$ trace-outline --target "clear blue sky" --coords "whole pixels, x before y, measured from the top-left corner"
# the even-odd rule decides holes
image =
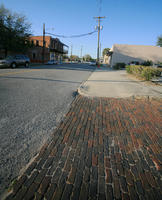
[[[100,15],[107,17],[102,21],[103,29],[101,32],[101,48],[112,47],[113,43],[124,44],[156,45],[157,37],[162,34],[162,0],[45,0],[0,0],[0,4],[2,3],[7,8],[11,10],[25,15],[32,24],[32,31],[33,35],[42,35],[43,22],[46,24],[46,31],[57,34],[66,35],[80,34],[93,31],[98,22],[92,17]],[[73,54],[80,55],[82,45],[83,47],[83,54],[89,54],[95,58],[97,50],[97,33],[93,34],[93,35],[81,38],[69,39],[64,39],[60,38],[61,41],[70,46],[73,45]]]

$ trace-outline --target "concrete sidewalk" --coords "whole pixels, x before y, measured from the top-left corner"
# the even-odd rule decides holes
[[[92,74],[86,82],[78,89],[79,93],[85,96],[96,97],[106,97],[121,98],[125,98],[133,96],[136,97],[153,97],[162,98],[162,86],[154,85],[150,85],[146,84],[146,81],[140,81],[134,80],[129,78],[125,70],[119,70],[117,71],[106,68],[100,68],[102,69],[98,69],[94,72]]]
[[[141,100],[104,98],[89,98],[78,95],[72,105],[70,110],[60,125],[54,133],[51,141],[45,144],[38,155],[19,179],[14,183],[12,193],[5,199],[26,200],[34,199],[75,200],[89,200],[93,199],[104,200],[130,199],[131,200],[160,200],[162,196],[161,189],[161,164],[162,126],[161,122],[162,120],[160,106],[162,105],[162,101],[153,99],[150,101],[142,99]]]

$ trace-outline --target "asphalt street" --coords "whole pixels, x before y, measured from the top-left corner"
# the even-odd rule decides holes
[[[63,65],[30,67],[29,69],[24,68],[12,69],[0,69],[0,196],[9,185],[20,173],[30,161],[39,151],[41,147],[50,137],[56,127],[68,110],[76,94],[77,89],[83,81],[84,82],[88,78],[94,69],[94,66],[91,67],[85,64],[65,64]]]

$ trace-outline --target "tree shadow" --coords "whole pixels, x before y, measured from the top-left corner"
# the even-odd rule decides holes
[[[57,64],[59,65],[45,65],[35,66],[31,66],[30,69],[52,69],[56,70],[54,69],[59,70],[68,70],[83,71],[87,71],[92,72],[97,68],[94,66],[90,66],[86,64],[59,64],[61,65]]]
[[[9,76],[1,76],[0,79],[6,78],[9,79],[18,79],[29,80],[44,81],[59,82],[66,83],[77,84],[75,83],[80,84],[82,83],[82,81],[77,81],[79,82],[75,81],[63,80],[50,79],[42,78],[38,78],[24,77],[17,77],[13,76],[15,77]]]

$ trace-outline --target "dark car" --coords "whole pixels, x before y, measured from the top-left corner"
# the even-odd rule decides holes
[[[24,65],[25,67],[29,67],[30,61],[30,59],[25,55],[17,55],[13,56],[9,56],[5,58],[7,59],[1,60],[0,61],[0,66],[9,67],[16,68],[17,66]]]

